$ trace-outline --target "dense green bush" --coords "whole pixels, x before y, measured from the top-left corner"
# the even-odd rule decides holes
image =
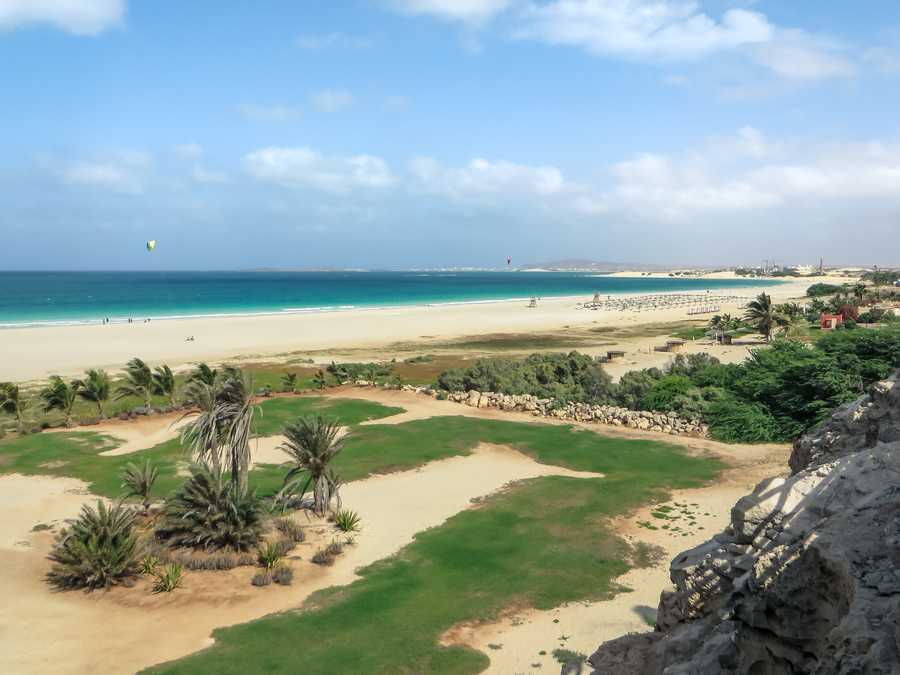
[[[817,297],[844,293],[849,289],[848,284],[838,285],[823,283],[817,283],[812,285],[807,289],[806,294],[809,297]]]

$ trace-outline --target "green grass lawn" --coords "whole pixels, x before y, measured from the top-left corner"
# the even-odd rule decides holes
[[[438,636],[457,622],[490,618],[513,604],[550,608],[569,601],[600,599],[616,591],[610,580],[649,555],[646,550],[635,550],[607,530],[607,518],[652,500],[664,499],[666,489],[696,485],[715,476],[722,466],[716,460],[687,457],[681,450],[665,443],[602,438],[589,430],[454,417],[413,422],[395,427],[365,427],[341,456],[345,471],[391,447],[398,455],[415,450],[420,456],[466,452],[479,441],[506,442],[547,462],[607,474],[603,479],[547,477],[524,481],[513,490],[487,498],[481,509],[462,512],[441,526],[422,533],[397,555],[361,570],[362,578],[348,586],[315,593],[301,610],[214,632],[218,646],[174,663],[149,669],[154,673],[282,673],[311,672],[420,673],[476,673],[487,667],[487,656],[468,649],[438,647]],[[551,651],[559,644],[534,645],[535,658],[540,650]]]
[[[118,447],[109,437],[95,431],[61,431],[52,433],[32,434],[19,437],[10,436],[0,441],[0,473],[20,473],[28,475],[49,475],[74,477],[88,482],[95,494],[112,498],[123,495],[121,475],[128,463],[137,463],[147,457],[157,465],[159,473],[151,498],[158,500],[180,485],[181,479],[177,475],[178,465],[189,459],[177,438],[142,451],[122,456],[99,456],[100,452]],[[404,412],[402,408],[391,407],[372,402],[349,399],[329,399],[318,397],[287,397],[265,400],[260,407],[263,415],[256,415],[257,431],[261,436],[277,434],[285,421],[320,412],[339,417],[344,424],[355,425],[364,420],[381,418]],[[277,466],[251,472],[251,485],[265,495],[280,489],[286,470]]]

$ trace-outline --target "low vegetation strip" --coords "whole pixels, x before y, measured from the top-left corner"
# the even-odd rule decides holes
[[[384,673],[419,672],[463,674],[481,672],[489,663],[486,655],[463,648],[438,646],[440,635],[457,622],[491,618],[514,604],[548,608],[570,601],[602,598],[619,591],[610,581],[629,567],[647,561],[648,551],[631,548],[607,529],[607,518],[663,496],[666,489],[693,486],[714,477],[721,466],[716,460],[688,457],[681,449],[661,443],[602,438],[587,430],[457,418],[433,420],[433,429],[422,423],[414,433],[407,429],[406,441],[428,433],[452,438],[460,449],[468,446],[473,435],[486,442],[505,441],[537,456],[540,460],[606,474],[604,479],[548,477],[525,481],[486,499],[481,508],[460,513],[441,526],[422,533],[398,555],[360,570],[362,579],[348,586],[314,594],[300,613],[289,613],[214,632],[218,646],[180,661],[150,669],[152,673],[184,674],[212,672],[231,673],[348,672]],[[552,649],[555,645],[535,645],[535,652]]]

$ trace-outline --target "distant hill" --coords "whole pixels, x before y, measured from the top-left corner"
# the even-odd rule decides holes
[[[557,271],[569,270],[574,271],[615,272],[624,271],[666,271],[686,268],[675,265],[658,265],[642,263],[618,263],[568,259],[542,263],[531,263],[521,266],[521,270],[533,270],[537,269]]]

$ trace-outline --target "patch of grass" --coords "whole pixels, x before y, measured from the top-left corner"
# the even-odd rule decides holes
[[[405,412],[404,408],[385,406],[379,403],[361,400],[303,396],[276,398],[260,401],[262,415],[253,417],[257,435],[266,437],[278,434],[286,421],[295,421],[299,416],[314,415],[323,412],[339,418],[342,424],[350,426],[359,424],[360,422],[380,419]]]
[[[568,349],[596,344],[596,341],[585,335],[569,334],[542,334],[525,333],[521,334],[495,334],[468,336],[451,343],[433,345],[438,348],[495,351],[532,351],[550,349]]]
[[[571,601],[601,599],[619,591],[611,580],[626,570],[635,558],[645,558],[607,529],[608,517],[661,498],[663,489],[691,486],[713,477],[721,465],[715,460],[688,457],[678,449],[664,443],[603,438],[591,432],[559,426],[535,426],[502,421],[442,418],[404,425],[391,439],[384,427],[371,432],[412,451],[424,443],[432,450],[464,452],[478,441],[509,442],[547,462],[607,474],[602,480],[552,476],[525,481],[485,499],[482,508],[460,512],[441,526],[418,533],[414,542],[395,555],[358,571],[362,578],[350,585],[314,593],[301,611],[215,631],[217,646],[177,662],[150,670],[165,673],[342,672],[396,673],[401,672],[478,673],[489,665],[486,655],[459,647],[439,647],[438,636],[458,622],[493,618],[513,604],[546,609]],[[349,466],[358,459],[348,446]]]

